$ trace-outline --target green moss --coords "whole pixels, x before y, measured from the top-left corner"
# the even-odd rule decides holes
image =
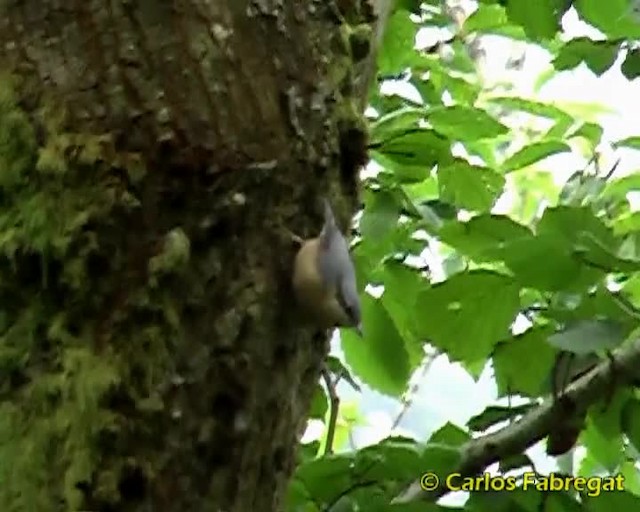
[[[349,35],[349,40],[353,61],[358,62],[366,58],[370,52],[371,40],[373,36],[373,32],[371,26],[368,24],[360,24],[352,28]]]
[[[108,137],[73,133],[64,129],[64,116],[54,109],[44,109],[31,118],[19,109],[9,78],[0,78],[0,292],[4,300],[0,302],[0,395],[0,511],[60,511],[88,509],[87,502],[119,504],[118,482],[126,465],[132,463],[118,453],[123,449],[117,440],[131,435],[132,424],[147,424],[156,429],[158,411],[164,407],[157,393],[171,366],[170,347],[177,341],[180,324],[176,301],[163,280],[181,268],[189,258],[189,240],[181,230],[170,232],[151,266],[158,275],[153,283],[147,278],[145,261],[153,255],[144,253],[153,245],[141,234],[133,235],[121,226],[141,225],[140,203],[132,186],[147,177],[147,170],[138,155],[117,153]],[[151,475],[159,462],[151,458],[138,466]],[[38,146],[32,120],[37,118],[45,137]],[[90,497],[82,488],[90,487]]]

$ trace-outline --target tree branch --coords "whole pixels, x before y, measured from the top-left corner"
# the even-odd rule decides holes
[[[548,435],[553,426],[565,421],[571,417],[587,410],[590,406],[610,393],[612,382],[618,388],[630,385],[638,378],[638,369],[640,365],[640,339],[613,352],[613,361],[605,360],[569,386],[558,400],[554,401],[551,397],[517,421],[494,433],[470,441],[461,447],[461,460],[455,472],[463,477],[476,475],[495,462],[521,453]],[[426,492],[421,489],[419,482],[414,482],[392,501],[396,503],[405,503],[413,501],[435,501],[450,491],[442,485],[433,491]]]

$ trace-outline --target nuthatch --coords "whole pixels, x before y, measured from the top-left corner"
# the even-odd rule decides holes
[[[345,327],[354,327],[362,337],[360,303],[356,285],[355,271],[346,240],[336,224],[335,218],[328,201],[324,199],[324,224],[319,237],[303,241],[295,259],[293,277],[293,287],[297,300],[317,325],[322,328]]]

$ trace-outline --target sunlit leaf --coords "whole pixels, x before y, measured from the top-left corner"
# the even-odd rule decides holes
[[[546,141],[530,144],[525,147],[508,158],[502,164],[502,169],[506,172],[513,171],[532,164],[550,156],[560,153],[570,151],[570,147],[566,144],[559,141],[550,140]]]

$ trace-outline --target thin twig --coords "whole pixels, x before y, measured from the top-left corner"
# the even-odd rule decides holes
[[[324,453],[325,456],[333,453],[333,445],[338,415],[340,400],[336,390],[336,386],[337,382],[333,382],[329,371],[325,366],[321,371],[321,375],[324,381],[330,401],[329,419],[327,427],[327,432]]]
[[[420,386],[422,378],[426,375],[436,357],[440,355],[440,351],[437,350],[432,353],[426,355],[421,367],[420,374],[414,385],[411,387],[402,399],[402,405],[398,414],[393,421],[391,429],[392,431],[397,428],[404,417],[410,408],[415,397],[416,396]]]

